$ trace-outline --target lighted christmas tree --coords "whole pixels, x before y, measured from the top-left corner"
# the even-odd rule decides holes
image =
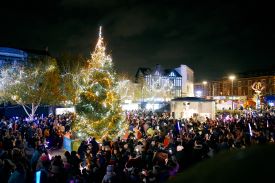
[[[76,122],[73,126],[73,130],[83,137],[91,136],[99,138],[103,138],[107,136],[112,137],[116,136],[122,127],[121,116],[121,110],[119,97],[115,89],[117,84],[116,76],[113,66],[112,60],[110,55],[106,54],[106,50],[101,33],[101,28],[100,26],[99,37],[95,49],[91,54],[91,58],[87,60],[87,64],[86,68],[81,71],[81,79],[79,82],[79,95],[78,102],[76,106],[76,111],[78,116],[78,120]]]

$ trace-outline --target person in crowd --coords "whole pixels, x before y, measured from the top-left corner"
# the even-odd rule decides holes
[[[102,183],[110,183],[117,182],[116,177],[116,173],[114,171],[114,166],[112,165],[108,165],[106,169],[106,173],[103,178]]]
[[[0,179],[2,183],[11,182],[33,182],[39,178],[41,183],[54,182],[84,183],[119,182],[164,182],[169,179],[173,179],[177,174],[200,162],[212,157],[216,154],[220,152],[246,148],[255,144],[259,145],[269,143],[274,144],[275,128],[275,123],[274,108],[267,111],[246,111],[239,117],[223,115],[219,115],[214,119],[207,118],[203,122],[195,118],[185,119],[173,119],[168,113],[158,114],[151,111],[127,111],[127,116],[126,121],[129,125],[126,135],[112,140],[105,138],[99,143],[95,137],[91,137],[82,141],[77,151],[66,152],[63,154],[62,147],[63,135],[70,130],[70,126],[73,118],[73,114],[56,115],[50,115],[43,118],[36,116],[33,121],[29,121],[24,118],[12,119],[3,118],[0,122]],[[50,153],[54,152],[58,154],[51,158]]]

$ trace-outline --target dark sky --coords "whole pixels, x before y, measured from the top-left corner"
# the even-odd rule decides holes
[[[130,76],[134,75],[138,67],[153,67],[157,64],[161,64],[165,68],[177,67],[181,64],[187,65],[193,69],[197,81],[214,79],[232,73],[254,69],[275,68],[275,30],[274,7],[262,1],[243,1],[239,2],[207,1],[200,2],[195,0],[186,1],[182,0],[46,0],[24,0],[17,1],[9,0],[9,4],[0,4],[0,46],[20,47],[27,48],[44,49],[47,45],[50,52],[55,56],[62,52],[82,53],[87,56],[94,47],[97,37],[98,26],[103,25],[103,34],[107,45],[108,51],[112,54],[113,60],[118,72],[127,72]]]

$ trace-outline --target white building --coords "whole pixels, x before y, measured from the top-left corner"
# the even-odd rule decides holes
[[[160,65],[156,65],[156,67],[152,70],[149,68],[139,68],[136,74],[136,82],[148,85],[150,88],[159,89],[157,88],[171,90],[171,94],[173,98],[178,97],[190,97],[194,96],[193,89],[193,82],[194,74],[192,69],[185,65],[181,65],[180,67],[173,69],[163,69]]]
[[[198,119],[202,122],[206,121],[206,117],[214,119],[215,115],[215,101],[213,100],[209,100],[201,98],[193,97],[181,97],[183,98],[178,98],[171,100],[170,104],[171,106],[171,112],[173,116],[177,119],[181,119],[183,118],[187,119],[196,117]]]
[[[186,96],[187,97],[193,97],[194,95],[194,83],[193,85],[194,79],[194,73],[192,69],[185,65],[181,65],[181,66],[175,69],[181,76],[182,80],[182,86],[181,84],[182,90],[182,97]]]

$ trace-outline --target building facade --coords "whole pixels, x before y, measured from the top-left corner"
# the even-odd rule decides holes
[[[27,49],[20,49],[5,47],[0,47],[0,68],[6,66],[11,65],[15,67],[18,66],[27,64],[29,60],[33,60],[34,61],[38,60],[42,61],[47,58],[51,56],[50,55],[47,49],[45,50]]]
[[[181,84],[182,90],[182,95],[180,96],[193,97],[194,95],[194,73],[192,69],[185,65],[181,65],[181,66],[175,69],[181,75],[182,79],[182,86]]]
[[[195,95],[199,91],[205,90],[204,91],[205,95],[202,96],[246,96],[248,100],[249,99],[253,98],[255,93],[255,92],[252,88],[252,84],[260,82],[263,87],[261,94],[262,95],[264,96],[269,95],[275,95],[275,71],[269,70],[265,70],[267,71],[256,71],[237,74],[234,80],[231,80],[227,77],[225,77],[220,80],[211,81],[209,82],[205,85],[202,84],[204,83],[196,83],[194,89],[195,87]]]
[[[180,67],[172,69],[164,69],[159,65],[155,65],[157,66],[153,69],[147,68],[139,68],[136,74],[135,79],[136,82],[142,84],[147,85],[152,90],[169,90],[171,93],[172,98],[186,96],[194,96],[193,91],[193,70],[189,68],[189,67],[185,65],[181,65]]]
[[[23,65],[27,62],[28,56],[27,52],[26,52],[22,50],[12,48],[0,47],[0,67],[3,67],[7,65],[11,65],[15,66],[19,64],[23,64]]]
[[[215,101],[213,100],[208,100],[203,98],[191,97],[182,97],[178,98],[172,99],[170,103],[172,116],[176,118],[176,119],[180,119],[184,118],[187,119],[195,117],[201,121],[201,122],[205,122],[206,118],[206,117],[214,119],[215,115]]]

